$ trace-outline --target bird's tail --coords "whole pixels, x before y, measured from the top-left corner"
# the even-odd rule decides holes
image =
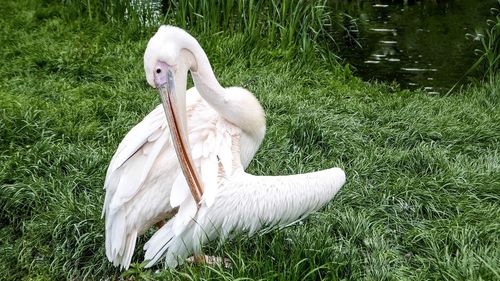
[[[149,241],[145,244],[144,249],[146,251],[145,258],[148,262],[146,268],[153,266],[158,260],[164,257],[165,258],[166,266],[170,268],[174,268],[184,262],[190,254],[194,252],[195,248],[200,248],[200,239],[195,239],[193,233],[194,227],[186,227],[183,232],[176,234],[174,230],[175,220],[179,218],[174,217],[154,234]]]
[[[106,255],[109,261],[113,263],[114,266],[119,266],[123,269],[128,269],[130,265],[134,250],[138,234],[137,231],[128,231],[126,228],[126,224],[125,215],[123,210],[119,210],[111,213],[106,213]]]

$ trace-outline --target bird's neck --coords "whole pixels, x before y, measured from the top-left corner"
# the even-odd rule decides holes
[[[196,88],[202,97],[218,112],[224,116],[224,99],[226,92],[224,88],[219,83],[216,78],[208,58],[206,54],[197,41],[191,43],[191,45],[189,49],[193,55],[194,59],[194,67],[191,68],[192,77]]]
[[[252,137],[257,139],[260,145],[265,129],[265,121],[259,122],[254,122],[256,118],[253,117],[261,115],[264,121],[262,109],[258,101],[254,99],[252,95],[248,93],[252,98],[246,98],[251,102],[245,102],[245,99],[241,99],[241,96],[235,95],[230,88],[226,89],[220,85],[216,78],[206,54],[194,37],[189,50],[192,54],[191,68],[190,68],[195,86],[202,98],[218,113],[225,119],[240,128]],[[248,112],[255,110],[255,112],[250,113]]]

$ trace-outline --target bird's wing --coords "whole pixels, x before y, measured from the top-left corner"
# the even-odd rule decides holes
[[[174,208],[179,207],[179,212],[186,220],[177,220],[178,229],[182,229],[196,213],[197,209],[179,165],[172,142],[163,108],[160,104],[128,133],[120,144],[108,168],[105,183],[106,194],[103,213],[106,217],[106,252],[109,260],[127,267],[132,256],[136,237]],[[230,134],[239,132],[221,118],[199,95],[194,88],[186,93],[188,132],[195,167],[201,172],[201,180],[205,185],[204,204],[212,205],[217,189],[217,173],[221,165],[230,170],[229,164],[232,160]]]
[[[151,168],[165,148],[171,145],[162,107],[158,106],[128,133],[122,141],[112,159],[107,171],[104,187],[106,191],[103,213],[105,217],[106,231],[106,254],[109,260],[116,266],[120,265],[125,268],[129,266],[135,245],[136,239],[143,226],[133,217],[139,201],[144,200],[148,195],[137,198],[137,195],[150,173]],[[165,207],[160,205],[157,209],[151,204],[146,206],[140,211],[153,214]],[[158,185],[150,185],[150,190],[159,189]],[[149,223],[152,218],[146,218],[142,224]]]
[[[219,177],[219,183],[215,200],[210,207],[203,203],[195,215],[187,219],[184,213],[179,213],[158,231],[154,235],[145,245],[145,259],[149,261],[148,267],[156,263],[161,257],[165,257],[167,266],[174,267],[183,262],[190,253],[199,253],[203,244],[218,237],[223,241],[231,232],[245,232],[251,235],[258,231],[262,231],[277,227],[285,227],[297,221],[318,209],[333,198],[345,181],[345,174],[341,169],[335,168],[312,173],[288,176],[253,176],[244,172],[240,164],[233,165],[234,173],[228,177]],[[184,224],[179,224],[176,220],[182,220]]]
[[[170,145],[170,137],[168,132],[163,109],[160,104],[140,122],[129,131],[120,144],[111,161],[107,171],[104,187],[106,190],[106,195],[103,212],[110,206],[111,198],[118,206],[120,202],[127,202],[140,188],[153,164],[162,148]]]
[[[170,137],[168,126],[162,105],[158,105],[153,111],[146,116],[143,120],[130,130],[120,144],[112,159],[107,171],[104,187],[106,191],[106,195],[103,212],[109,209],[118,208],[131,200],[143,187],[148,185],[148,181],[155,169],[161,169],[170,173],[174,173],[172,182],[177,195],[174,199],[183,201],[189,193],[189,189],[178,188],[185,182],[179,168],[173,171],[163,163],[155,163],[160,158],[170,159],[176,155]],[[204,146],[211,141],[204,132],[212,130],[218,114],[201,99],[194,87],[186,92],[186,100],[188,119],[188,133],[190,137],[192,147]],[[203,162],[202,155],[193,158],[197,167]],[[171,188],[167,187],[164,191],[170,193]],[[176,161],[173,165],[180,167]]]

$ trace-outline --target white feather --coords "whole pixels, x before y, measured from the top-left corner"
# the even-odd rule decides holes
[[[174,224],[172,228],[174,232],[175,235],[178,235],[184,231],[186,225],[194,218],[197,211],[197,208],[196,203],[193,197],[192,196],[188,196],[182,204],[180,205],[178,213],[176,214]]]
[[[192,158],[194,159],[198,159],[202,157],[203,151],[203,144],[201,143],[196,143],[192,148]]]
[[[232,147],[231,137],[229,134],[225,134],[220,137],[221,141],[220,142],[218,154],[219,159],[224,169],[225,174],[230,175],[232,175],[233,171],[233,157],[232,152],[230,148]]]
[[[155,233],[148,242],[144,246],[144,250],[148,251],[146,252],[145,259],[150,261],[147,266],[151,266],[155,263],[162,257],[161,253],[163,253],[161,247],[166,247],[171,240],[174,236],[174,232],[172,229],[175,219],[172,219]],[[155,240],[160,241],[164,241],[164,244],[158,243],[150,243]]]
[[[216,154],[211,153],[208,157],[201,160],[201,175],[203,182],[204,188],[203,199],[207,206],[211,206],[217,194],[217,189],[218,163]]]
[[[170,199],[170,204],[172,208],[175,208],[182,204],[181,203],[185,201],[188,196],[191,196],[189,187],[183,174],[184,173],[179,173],[176,178],[173,184]]]

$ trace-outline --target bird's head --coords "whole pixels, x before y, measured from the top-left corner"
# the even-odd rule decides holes
[[[196,71],[197,66],[196,61],[191,49],[198,44],[195,38],[182,29],[172,26],[161,26],[148,43],[144,56],[144,66],[146,77],[148,84],[159,90],[165,109],[169,107],[166,103],[167,99],[171,100],[173,104],[173,110],[177,116],[178,126],[182,131],[186,132],[186,120],[185,120],[187,76],[189,70]]]
[[[192,36],[182,29],[172,26],[161,26],[148,43],[144,56],[144,67],[147,80],[150,85],[155,88],[159,88],[163,84],[167,82],[167,77],[169,70],[174,77],[187,77],[187,70],[196,70],[196,62],[190,48],[193,42],[198,42]]]

